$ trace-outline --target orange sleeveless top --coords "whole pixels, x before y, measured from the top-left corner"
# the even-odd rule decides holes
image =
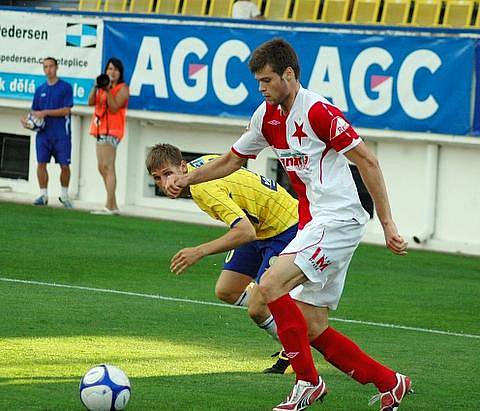
[[[128,99],[124,106],[114,113],[107,108],[107,95],[106,91],[102,89],[98,89],[95,98],[95,109],[90,126],[90,134],[95,138],[101,135],[108,135],[113,136],[119,140],[123,140],[126,120],[126,112],[128,101]],[[111,89],[112,96],[115,96],[125,83],[120,83]]]

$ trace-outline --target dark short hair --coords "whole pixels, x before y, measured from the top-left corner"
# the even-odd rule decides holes
[[[296,52],[290,44],[281,38],[275,38],[262,44],[254,50],[249,62],[249,68],[251,72],[255,74],[261,70],[268,64],[274,72],[281,76],[289,66],[293,69],[296,79],[299,80],[300,76],[300,68]]]
[[[124,67],[122,62],[120,59],[113,57],[107,61],[107,62],[104,69],[104,72],[105,74],[110,63],[111,64],[116,68],[118,69],[120,73],[120,77],[117,84],[124,83]]]
[[[52,57],[49,56],[49,57],[44,58],[43,61],[44,63],[46,60],[50,60],[53,61],[56,66],[58,66],[58,62],[56,58]]]
[[[172,145],[168,144],[157,144],[151,148],[147,156],[145,163],[147,169],[150,174],[155,170],[166,164],[169,164],[175,166],[179,166],[183,160],[182,154],[180,150],[176,147]]]

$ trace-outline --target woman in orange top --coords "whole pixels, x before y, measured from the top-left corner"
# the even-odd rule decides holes
[[[96,150],[99,172],[103,178],[107,194],[105,208],[91,213],[105,215],[114,215],[119,213],[115,195],[116,185],[115,160],[116,156],[116,148],[124,136],[126,117],[126,112],[129,95],[129,89],[124,80],[124,71],[123,64],[119,59],[110,58],[105,67],[104,74],[98,77],[89,95],[88,104],[95,107],[90,128],[90,134],[97,139]]]

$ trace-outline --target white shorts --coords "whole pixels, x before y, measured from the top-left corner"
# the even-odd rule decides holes
[[[101,135],[97,137],[97,144],[102,145],[108,144],[114,147],[116,149],[120,142],[120,140],[114,136],[108,135]]]
[[[310,221],[303,229],[298,231],[297,235],[280,255],[296,254],[294,262],[302,271],[309,280],[292,290],[289,294],[295,299],[319,307],[327,307],[333,310],[337,308],[344,286],[347,270],[352,257],[365,231],[365,225],[359,224],[356,220],[346,222],[344,221],[326,225],[321,224]]]

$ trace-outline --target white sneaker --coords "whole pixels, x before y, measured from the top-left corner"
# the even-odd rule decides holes
[[[389,391],[382,393],[380,393],[372,397],[369,402],[369,405],[373,405],[375,402],[380,400],[380,411],[397,411],[398,408],[403,398],[408,394],[413,393],[412,385],[411,381],[409,377],[398,373],[396,373],[397,382],[394,388]]]
[[[33,203],[33,205],[38,206],[44,206],[48,205],[48,197],[43,195],[42,195],[35,199],[35,200]]]
[[[319,381],[317,385],[315,385],[309,382],[301,380],[297,381],[290,394],[285,401],[273,408],[273,411],[299,411],[304,409],[311,405],[315,402],[322,399],[327,393],[326,386],[321,377],[319,375]]]
[[[112,210],[105,207],[103,209],[99,210],[94,210],[90,212],[91,214],[96,215],[119,215],[119,210],[117,209],[112,209]]]
[[[69,198],[63,199],[61,198],[63,197],[59,197],[59,199],[60,203],[65,207],[63,208],[72,209],[73,207],[73,205],[70,199]]]

